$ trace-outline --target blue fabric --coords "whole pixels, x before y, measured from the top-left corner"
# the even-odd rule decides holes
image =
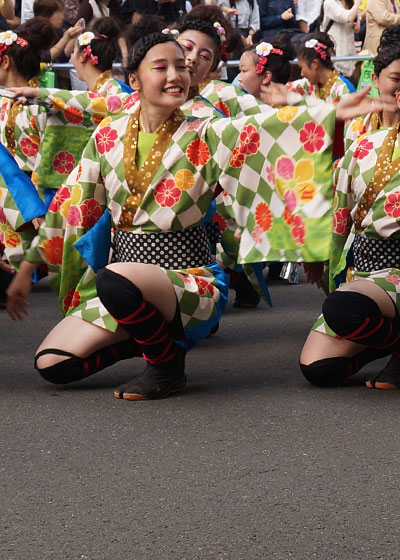
[[[293,0],[258,0],[260,19],[260,26],[262,30],[273,30],[275,34],[284,29],[291,28],[297,28],[296,16],[290,20],[284,21],[281,16],[287,9],[291,8],[294,16],[296,12],[294,2]]]
[[[213,216],[215,215],[217,206],[216,201],[216,199],[213,199],[201,223],[202,223],[203,226],[206,223],[211,222]]]
[[[347,272],[348,268],[352,266],[354,262],[353,250],[354,240],[348,251],[346,257],[346,264],[343,270],[338,273],[334,278],[334,282],[337,289],[341,284],[346,283]]]
[[[121,88],[122,92],[130,94],[131,92],[132,94],[134,90],[128,85],[120,80],[114,77],[113,79],[118,83]]]
[[[210,101],[206,98],[199,94],[199,96],[206,104],[211,105],[216,112],[221,116],[224,118],[227,118],[227,116],[220,110]]]
[[[111,247],[111,217],[109,211],[106,210],[98,222],[85,234],[77,241],[73,245],[93,270],[97,273],[98,270],[105,267],[108,263],[110,247]]]
[[[356,89],[354,85],[353,85],[351,81],[341,74],[340,73],[340,78],[346,85],[349,90],[350,93],[352,93],[356,91]]]
[[[48,209],[58,189],[52,188],[46,188],[44,189],[45,193],[45,202],[47,209]]]
[[[25,222],[28,222],[37,217],[42,216],[46,213],[47,209],[40,197],[34,185],[27,175],[18,166],[10,152],[4,146],[0,144],[0,173]]]
[[[227,303],[229,287],[229,277],[215,261],[206,267],[207,268],[212,269],[214,276],[217,281],[220,292],[220,298],[215,305],[216,309],[216,313],[207,320],[202,322],[196,326],[184,329],[186,340],[180,340],[176,339],[175,341],[186,349],[189,350],[202,341],[209,334],[211,330],[220,320]]]

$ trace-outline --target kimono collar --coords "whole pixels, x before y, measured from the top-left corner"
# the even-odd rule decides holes
[[[111,70],[107,70],[101,74],[100,75],[97,79],[93,88],[93,92],[98,92],[100,88],[104,85],[106,81],[112,78],[112,72]]]
[[[330,77],[326,83],[322,86],[317,86],[316,89],[316,95],[319,99],[326,100],[330,93],[331,93],[331,89],[334,84],[339,78],[340,76],[338,72],[334,69]]]

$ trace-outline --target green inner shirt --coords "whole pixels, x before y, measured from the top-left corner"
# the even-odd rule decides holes
[[[392,161],[400,157],[400,146],[395,146],[393,152],[392,157]]]
[[[138,141],[136,153],[136,163],[137,169],[141,169],[155,142],[157,138],[158,134],[139,131],[138,136]]]

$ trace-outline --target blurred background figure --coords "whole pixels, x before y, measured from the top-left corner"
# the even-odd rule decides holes
[[[253,43],[253,36],[260,28],[260,21],[259,8],[256,0],[216,0],[216,4],[222,9],[224,13],[230,20],[233,27],[239,30],[245,39],[246,46],[251,46]]]
[[[400,23],[400,8],[398,0],[367,0],[366,7],[366,21],[367,23],[366,36],[364,44],[364,49],[368,50],[371,54],[376,54],[382,32],[388,27]]]

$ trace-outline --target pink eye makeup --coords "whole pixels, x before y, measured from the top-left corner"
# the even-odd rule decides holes
[[[210,59],[211,61],[211,56],[209,52],[204,50],[200,52],[200,56],[201,56],[205,59],[209,61]]]
[[[150,70],[155,69],[165,69],[166,67],[167,66],[163,63],[159,62],[157,62],[150,64],[149,67]]]
[[[400,73],[391,73],[387,75],[388,79],[390,79],[394,81],[400,81]]]
[[[189,41],[185,40],[181,40],[180,42],[179,40],[179,44],[183,47],[188,50],[192,50],[193,48],[193,44]]]

